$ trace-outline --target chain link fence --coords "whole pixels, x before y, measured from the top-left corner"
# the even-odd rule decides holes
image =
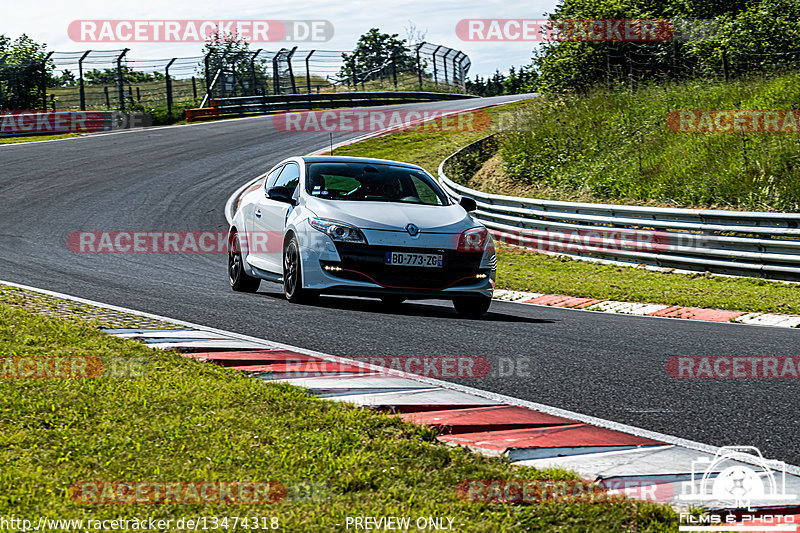
[[[413,90],[462,93],[471,61],[463,52],[440,45],[422,42],[399,50],[383,64],[370,67],[346,60],[349,51],[281,49],[274,51],[260,49],[225,53],[213,52],[205,56],[144,59],[133,58],[128,49],[68,52],[51,52],[42,63],[9,64],[0,56],[0,109],[82,110],[165,111],[169,119],[180,114],[182,109],[207,105],[209,98],[263,95],[277,95],[345,91]],[[19,96],[22,80],[26,80],[28,93],[24,99]]]
[[[769,53],[721,49],[713,55],[701,55],[693,52],[691,48],[674,41],[661,43],[606,43],[604,52],[605,62],[599,68],[605,70],[596,77],[604,78],[609,86],[625,84],[634,92],[639,83],[650,80],[665,81],[669,80],[702,79],[724,82],[747,77],[758,76],[770,77],[800,70],[800,50]]]

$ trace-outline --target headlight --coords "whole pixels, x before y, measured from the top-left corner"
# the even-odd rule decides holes
[[[488,242],[491,242],[491,237],[488,231],[485,227],[477,227],[462,232],[459,236],[457,251],[462,252],[483,252]]]
[[[351,225],[336,221],[327,219],[315,218],[310,218],[309,223],[314,228],[330,237],[333,241],[355,243],[360,243],[367,244],[366,238],[361,230]]]

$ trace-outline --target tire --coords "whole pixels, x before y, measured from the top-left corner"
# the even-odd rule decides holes
[[[238,237],[238,235],[235,231],[230,234],[229,241],[228,264],[228,275],[231,288],[237,292],[255,293],[259,288],[261,279],[249,276],[244,270],[243,259],[241,253],[241,248]]]
[[[317,294],[302,287],[302,273],[299,246],[296,237],[292,237],[285,247],[283,255],[283,265],[284,293],[287,300],[293,303],[309,303],[316,299]]]
[[[485,314],[488,310],[492,301],[490,297],[482,296],[476,296],[474,297],[463,297],[454,299],[453,304],[455,309],[459,315],[468,318],[477,318]]]
[[[395,295],[389,295],[381,297],[382,304],[387,307],[394,308],[400,306],[404,301],[405,303],[405,298]]]

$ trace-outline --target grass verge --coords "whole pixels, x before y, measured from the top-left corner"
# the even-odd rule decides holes
[[[699,273],[695,274],[653,271],[641,268],[583,261],[563,256],[553,256],[505,246],[498,251],[498,287],[512,290],[529,291],[600,299],[755,312],[800,314],[800,284],[779,282],[753,278],[738,278]]]
[[[569,472],[512,467],[509,463],[438,444],[431,431],[389,416],[314,397],[301,389],[259,381],[244,374],[180,357],[176,353],[153,351],[141,344],[99,333],[91,322],[46,317],[0,303],[0,353],[2,357],[87,355],[139,361],[146,372],[142,377],[123,379],[0,379],[0,484],[5,488],[0,503],[0,515],[35,519],[40,516],[61,519],[105,519],[142,516],[176,520],[183,517],[242,516],[277,517],[281,531],[341,531],[348,516],[428,516],[452,518],[455,531],[608,531],[631,530],[666,531],[674,529],[676,514],[668,507],[629,501],[611,503],[511,505],[460,502],[455,493],[457,483],[471,479],[569,479]],[[68,487],[76,481],[196,481],[233,480],[279,481],[288,488],[288,497],[280,503],[251,505],[197,504],[77,504],[67,497]]]
[[[502,171],[530,195],[564,200],[591,197],[603,202],[639,204],[645,202],[670,206],[794,212],[800,210],[800,157],[797,150],[800,139],[800,127],[792,114],[780,124],[780,133],[734,131],[732,126],[725,132],[724,120],[711,128],[704,125],[693,132],[672,131],[666,120],[672,110],[797,110],[800,99],[800,74],[793,72],[779,76],[752,78],[727,82],[701,80],[643,85],[634,93],[624,90],[595,89],[585,95],[563,94],[533,101],[512,121],[513,126],[501,139]],[[759,128],[764,125],[763,119],[756,119]]]
[[[608,265],[553,256],[507,247],[498,249],[498,288],[531,291],[602,299],[714,308],[757,312],[800,313],[800,285],[748,278],[738,278],[700,274],[665,273],[625,266]],[[420,165],[434,175],[441,161],[460,148],[488,134],[510,115],[533,104],[525,101],[486,109],[495,126],[489,130],[477,132],[431,131],[406,131],[366,140],[337,149],[335,154],[400,160]]]
[[[18,137],[0,137],[0,144],[13,144],[51,140],[64,139],[78,136],[81,134],[75,133],[66,133],[68,134],[48,135],[22,136]]]

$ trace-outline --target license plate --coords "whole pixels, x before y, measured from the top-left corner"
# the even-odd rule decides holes
[[[425,254],[401,252],[386,252],[385,257],[385,264],[390,265],[403,266],[426,267],[435,268],[442,267],[443,263],[443,255],[439,254]]]

